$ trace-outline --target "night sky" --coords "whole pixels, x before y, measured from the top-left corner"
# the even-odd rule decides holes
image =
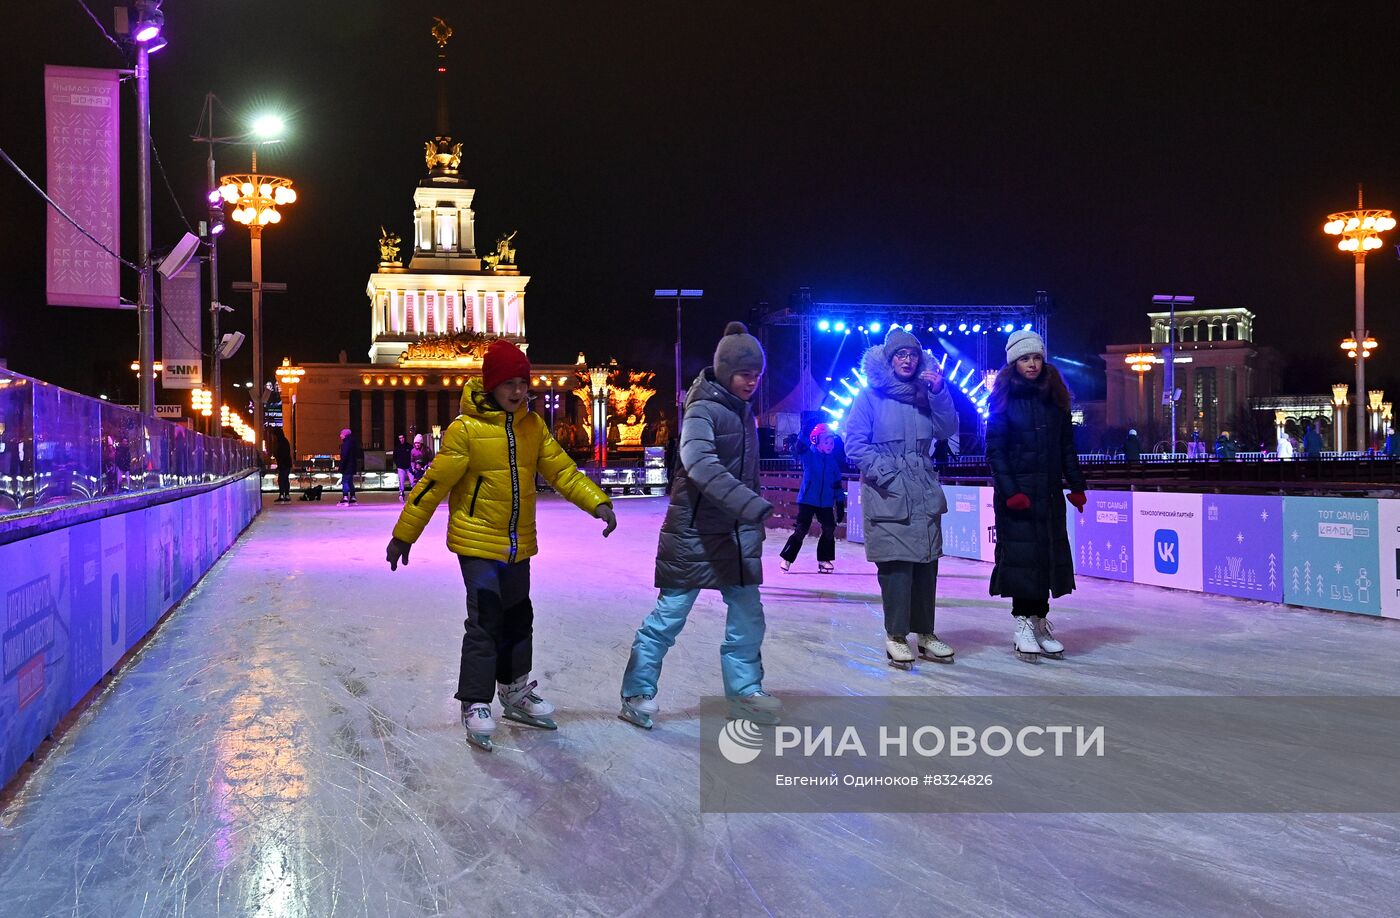
[[[434,132],[433,14],[444,15],[457,33],[449,46],[452,134],[464,143],[463,174],[476,189],[478,247],[517,227],[533,359],[570,362],[578,350],[656,369],[669,382],[674,313],[651,299],[653,287],[702,286],[707,298],[687,313],[687,374],[704,363],[724,322],[809,285],[818,300],[899,303],[1027,303],[1040,288],[1055,297],[1051,352],[1091,362],[1106,344],[1142,341],[1152,293],[1194,293],[1202,306],[1245,306],[1259,315],[1256,339],[1288,355],[1287,388],[1306,393],[1352,376],[1337,343],[1351,328],[1352,264],[1319,229],[1328,212],[1354,206],[1356,182],[1366,182],[1367,205],[1400,209],[1400,144],[1396,4],[1239,3],[1235,4],[900,3],[625,3],[229,2],[165,0],[167,48],[152,58],[153,140],[190,221],[203,216],[204,148],[192,142],[206,91],[219,95],[217,132],[235,134],[253,112],[276,107],[290,119],[291,140],[263,150],[261,166],[294,179],[301,198],[264,237],[265,278],[291,287],[266,303],[268,361],[364,360],[370,337],[365,281],[376,265],[379,224],[410,237],[413,187],[424,174],[422,145]],[[136,356],[136,315],[43,305],[44,204],[0,163],[0,240],[10,261],[0,292],[0,351],[12,368],[94,394],[132,381],[124,366]],[[50,0],[7,8],[11,42],[1,64],[0,146],[44,183],[43,64],[119,67],[123,61],[75,0]],[[1368,259],[1368,319],[1381,345],[1369,382],[1400,386],[1400,261],[1390,245]],[[248,329],[248,299],[226,285],[248,278],[247,230],[231,222],[220,246],[224,300],[238,309],[225,325]],[[158,173],[154,181],[156,246],[173,244],[184,227]],[[135,179],[124,184],[124,254],[135,257]],[[246,147],[219,151],[219,173],[247,170]],[[123,112],[129,133],[136,105],[127,92]],[[247,347],[229,373],[246,378]],[[90,5],[109,27],[112,3]]]

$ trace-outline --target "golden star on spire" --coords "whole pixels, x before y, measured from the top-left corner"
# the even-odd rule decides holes
[[[441,17],[434,17],[434,23],[431,33],[438,45],[440,49],[445,48],[448,41],[454,34],[452,29]]]

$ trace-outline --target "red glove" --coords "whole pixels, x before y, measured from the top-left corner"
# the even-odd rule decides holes
[[[1023,493],[1017,493],[1007,499],[1006,505],[1009,509],[1017,511],[1024,511],[1031,509],[1031,502],[1028,496]]]
[[[1082,514],[1087,501],[1086,495],[1082,492],[1070,492],[1067,496],[1067,500],[1075,507],[1078,512]]]

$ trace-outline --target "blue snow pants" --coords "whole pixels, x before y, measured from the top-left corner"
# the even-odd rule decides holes
[[[719,589],[727,607],[726,635],[721,646],[721,671],[726,697],[748,696],[762,688],[761,646],[765,631],[765,624],[758,586],[727,586]],[[663,588],[659,592],[656,605],[636,633],[622,684],[622,698],[640,695],[655,696],[664,656],[679,635],[701,590]]]

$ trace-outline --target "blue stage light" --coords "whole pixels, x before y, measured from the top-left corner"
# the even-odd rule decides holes
[[[959,332],[966,332],[968,327],[967,323],[963,322],[964,323],[959,323],[958,328]]]
[[[904,326],[904,330],[907,332],[912,332],[912,323],[906,323]]]
[[[846,324],[844,321],[839,320],[835,322],[833,327],[835,331],[840,332],[847,331]]]
[[[871,322],[869,327],[871,332],[876,333],[880,332],[882,326],[879,321]]]
[[[947,332],[948,327],[946,323],[940,323],[937,330],[941,333]]]
[[[1025,323],[1023,327],[1023,330],[1027,330],[1028,331],[1032,329],[1032,323]]]
[[[818,329],[824,332],[829,330],[831,326],[828,320],[823,319],[818,322]]]
[[[980,323],[974,323],[972,326],[972,331],[975,333],[981,331],[981,327]]]

